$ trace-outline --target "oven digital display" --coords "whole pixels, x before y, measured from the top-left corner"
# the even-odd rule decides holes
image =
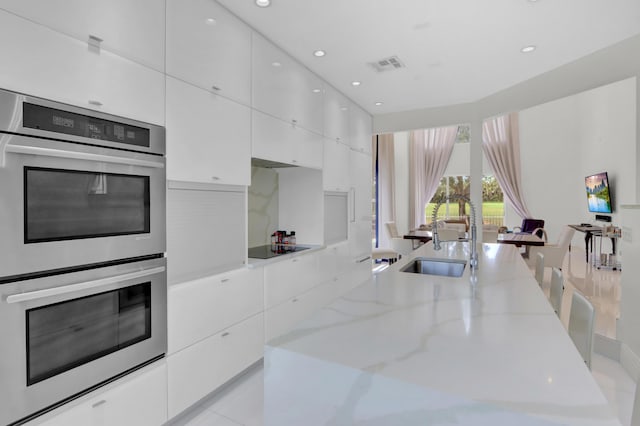
[[[39,129],[66,135],[71,135],[106,141],[116,142],[128,145],[150,147],[150,130],[145,128],[84,115],[24,102],[23,107],[23,126],[27,128]]]

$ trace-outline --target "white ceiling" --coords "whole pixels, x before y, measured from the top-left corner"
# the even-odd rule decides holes
[[[640,33],[640,0],[438,0],[273,0],[269,8],[258,8],[253,0],[217,0],[221,4],[371,113],[378,114],[472,102]],[[396,54],[407,68],[378,73],[368,64]],[[533,53],[523,54],[519,49],[530,44],[538,47]],[[312,55],[318,48],[328,53],[321,59]],[[358,88],[350,84],[355,80],[363,82]]]

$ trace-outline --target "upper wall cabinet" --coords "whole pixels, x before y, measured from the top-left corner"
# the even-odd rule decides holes
[[[164,0],[48,0],[0,0],[0,8],[16,14],[82,41],[87,41],[91,38],[92,42],[123,57],[134,60],[163,73],[165,60],[164,52],[165,28],[165,4]]]
[[[321,135],[323,134],[323,81],[274,45],[259,35],[254,34],[253,43],[252,104],[253,108]]]
[[[156,124],[164,125],[164,107],[165,79],[164,74],[105,50],[98,52],[88,49],[87,43],[60,33],[12,14],[0,10],[0,50],[2,57],[0,64],[0,84],[6,89]]]
[[[251,181],[250,159],[251,155],[251,144],[250,137],[251,115],[250,108],[212,93],[168,76],[166,81],[167,99],[167,178],[171,180],[238,185],[250,185]]]
[[[213,90],[221,95],[250,106],[251,86],[251,29],[236,18],[220,5],[211,0],[167,0],[167,56],[166,73],[207,90]]]
[[[360,152],[371,153],[372,121],[371,116],[365,111],[351,103],[349,111],[349,145],[355,150]]]
[[[349,110],[352,104],[346,97],[329,85],[325,85],[324,102],[324,136],[329,139],[348,144],[349,134]]]

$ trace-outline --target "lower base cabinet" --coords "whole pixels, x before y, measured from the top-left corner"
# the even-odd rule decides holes
[[[33,421],[29,425],[64,426],[96,426],[119,425],[157,426],[167,422],[167,375],[166,362],[162,360],[144,368],[120,380],[112,387],[107,386],[106,390],[99,389],[69,408],[61,410],[59,414],[55,412]]]
[[[168,416],[172,418],[203,398],[263,357],[264,337],[264,317],[262,312],[195,344],[173,354],[167,358],[168,369],[169,405]]]

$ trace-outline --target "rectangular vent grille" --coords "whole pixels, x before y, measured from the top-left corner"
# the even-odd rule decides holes
[[[387,58],[385,58],[369,64],[378,72],[382,72],[391,71],[402,68],[405,68],[405,66],[400,59],[396,56],[392,56]]]

